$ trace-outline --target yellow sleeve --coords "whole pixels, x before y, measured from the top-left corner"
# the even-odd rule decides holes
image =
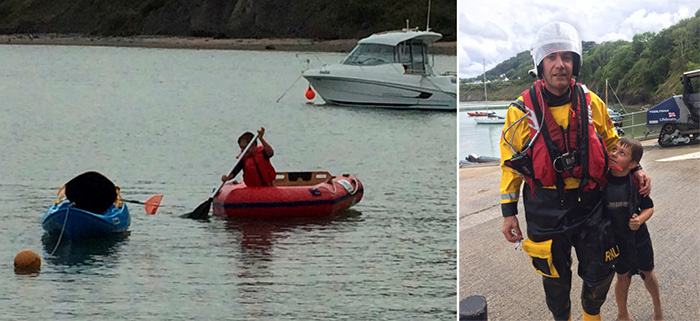
[[[607,107],[601,99],[594,93],[590,91],[591,97],[591,110],[592,118],[596,132],[603,138],[608,151],[610,151],[619,138],[607,110]]]
[[[500,189],[502,204],[511,203],[517,203],[523,179],[516,171],[504,165],[504,161],[509,159],[518,151],[522,150],[530,136],[528,120],[524,112],[512,105],[507,111],[506,118],[500,141],[501,167],[502,171]],[[513,146],[512,148],[508,143],[509,141]],[[522,101],[522,96],[517,99]]]

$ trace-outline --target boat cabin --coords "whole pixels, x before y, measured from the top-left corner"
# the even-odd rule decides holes
[[[372,35],[359,41],[358,44],[342,62],[345,65],[372,66],[377,65],[399,63],[403,65],[405,74],[417,74],[432,75],[433,73],[428,53],[428,45],[436,41],[442,37],[439,33],[420,31],[395,31]]]

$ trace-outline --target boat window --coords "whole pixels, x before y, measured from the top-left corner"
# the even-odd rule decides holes
[[[360,44],[344,59],[343,64],[350,65],[377,65],[390,63],[394,63],[395,61],[394,47],[388,45],[374,44]]]
[[[413,60],[413,68],[414,72],[418,72],[421,73],[425,71],[425,55],[423,49],[426,47],[421,43],[412,43],[411,47]]]
[[[404,65],[405,66],[410,66],[412,62],[411,54],[410,45],[405,42],[399,44],[397,48],[398,48],[397,52],[398,56],[398,61]]]
[[[417,41],[407,41],[399,44],[397,48],[398,59],[404,66],[406,70],[406,73],[416,73],[421,74],[426,73],[429,69],[427,56],[427,47],[423,42]]]

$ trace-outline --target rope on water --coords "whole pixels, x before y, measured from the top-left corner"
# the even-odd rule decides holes
[[[65,228],[67,221],[68,216],[70,209],[70,205],[68,205],[65,216],[64,221],[61,232],[59,235],[59,237],[55,246],[53,250],[50,254],[52,256],[53,256],[60,244]]]

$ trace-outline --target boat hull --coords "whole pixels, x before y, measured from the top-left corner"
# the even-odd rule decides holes
[[[112,205],[103,215],[97,214],[71,206],[69,201],[65,200],[59,204],[51,206],[43,216],[42,221],[42,227],[50,236],[60,236],[63,230],[63,236],[72,239],[95,238],[106,237],[115,234],[125,232],[130,225],[130,215],[127,207],[124,203],[119,209]]]
[[[303,75],[325,102],[332,104],[348,106],[389,108],[400,109],[415,109],[456,111],[456,85],[449,76],[428,76],[417,74],[406,74],[396,65],[385,65],[365,67],[347,66],[327,66],[320,70],[307,70]]]
[[[484,118],[476,118],[475,122],[478,124],[494,124],[498,125],[506,123],[505,122],[505,118],[503,117],[488,117]]]
[[[468,115],[472,117],[479,117],[486,116],[484,117],[491,115],[495,115],[495,112],[467,112]]]
[[[273,218],[283,218],[317,216],[327,216],[355,205],[362,199],[364,190],[362,183],[353,175],[345,175],[337,177],[333,177],[324,182],[312,185],[268,187],[248,187],[243,183],[228,184],[223,186],[213,201],[213,214],[222,217]]]

